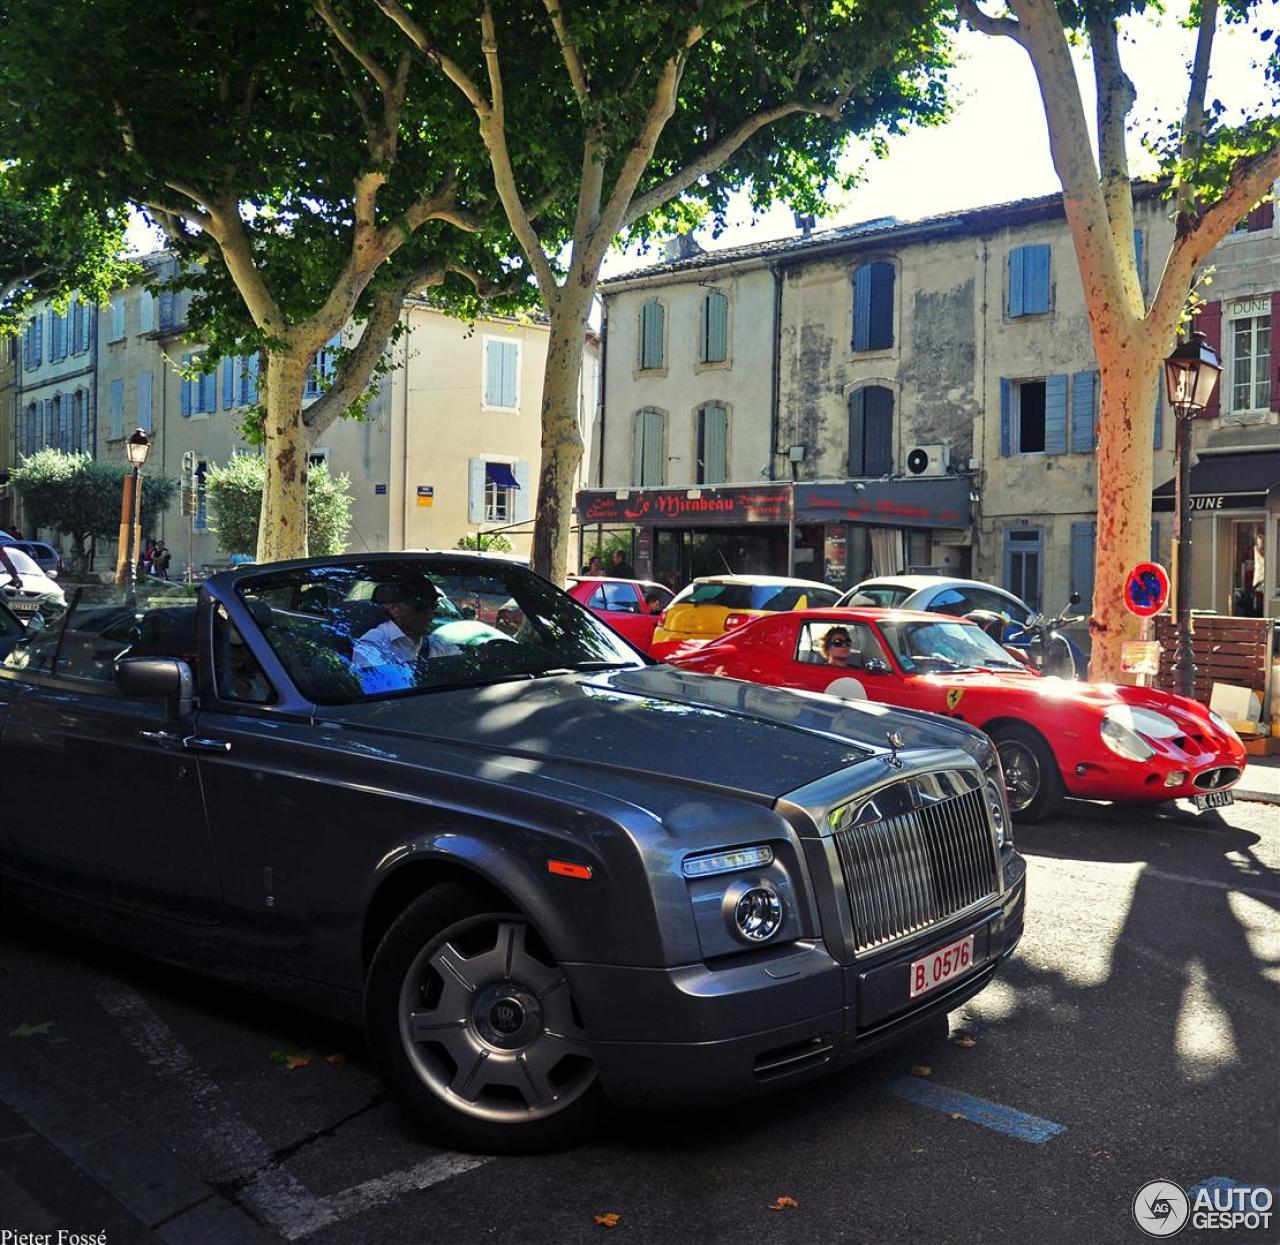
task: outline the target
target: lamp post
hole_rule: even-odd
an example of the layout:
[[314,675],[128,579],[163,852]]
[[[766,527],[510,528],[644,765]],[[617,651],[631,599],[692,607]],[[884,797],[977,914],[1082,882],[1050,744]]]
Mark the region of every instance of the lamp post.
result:
[[140,539],[141,485],[140,470],[146,460],[152,440],[144,429],[135,430],[125,442],[126,453],[130,469],[124,480],[119,539],[119,553],[116,571],[116,584],[127,585],[130,598],[134,595],[137,577],[137,561]]
[[1176,418],[1175,456],[1175,509],[1174,554],[1176,631],[1174,666],[1179,691],[1184,697],[1193,698],[1195,674],[1191,618],[1191,571],[1192,551],[1190,482],[1191,432],[1195,419],[1201,416],[1211,399],[1221,372],[1218,357],[1201,332],[1193,332],[1187,341],[1180,343],[1164,362],[1166,394]]

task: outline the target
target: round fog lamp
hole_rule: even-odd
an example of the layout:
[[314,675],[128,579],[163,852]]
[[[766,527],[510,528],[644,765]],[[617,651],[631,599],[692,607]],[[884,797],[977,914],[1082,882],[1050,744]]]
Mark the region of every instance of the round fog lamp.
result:
[[754,886],[744,890],[738,897],[734,905],[732,918],[737,934],[749,942],[757,943],[766,941],[776,934],[783,921],[783,906],[780,896],[770,887]]

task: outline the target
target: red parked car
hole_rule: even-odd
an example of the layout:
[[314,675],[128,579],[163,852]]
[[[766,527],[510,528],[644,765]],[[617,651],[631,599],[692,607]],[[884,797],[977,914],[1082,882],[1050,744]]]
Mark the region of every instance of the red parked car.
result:
[[670,590],[658,583],[605,577],[570,577],[566,591],[636,647],[647,654],[651,651],[652,638],[660,615],[674,595]]
[[762,683],[929,711],[964,720],[984,730],[997,743],[1012,812],[1019,820],[1036,821],[1052,813],[1063,795],[1090,799],[1153,802],[1189,797],[1201,808],[1226,806],[1245,765],[1245,751],[1235,731],[1218,715],[1197,702],[1157,689],[1099,684],[1040,677],[1011,656],[976,625],[962,618],[912,611],[848,608],[798,611],[763,617],[697,649],[667,659],[674,666]]

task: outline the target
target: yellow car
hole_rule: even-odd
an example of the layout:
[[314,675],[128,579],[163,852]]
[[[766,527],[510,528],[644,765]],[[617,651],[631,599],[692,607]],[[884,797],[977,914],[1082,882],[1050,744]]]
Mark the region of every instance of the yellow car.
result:
[[672,600],[661,616],[649,651],[660,659],[687,641],[709,641],[755,618],[771,612],[808,608],[820,608],[835,605],[841,594],[840,590],[819,582],[781,577],[749,575],[727,575],[695,579]]

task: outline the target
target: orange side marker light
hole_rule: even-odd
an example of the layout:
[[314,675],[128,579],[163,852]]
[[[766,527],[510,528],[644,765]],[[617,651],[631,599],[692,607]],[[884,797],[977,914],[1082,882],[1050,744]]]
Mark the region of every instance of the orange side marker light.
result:
[[549,872],[566,877],[583,880],[590,880],[592,876],[592,869],[588,866],[564,860],[554,859],[549,859],[547,865]]

